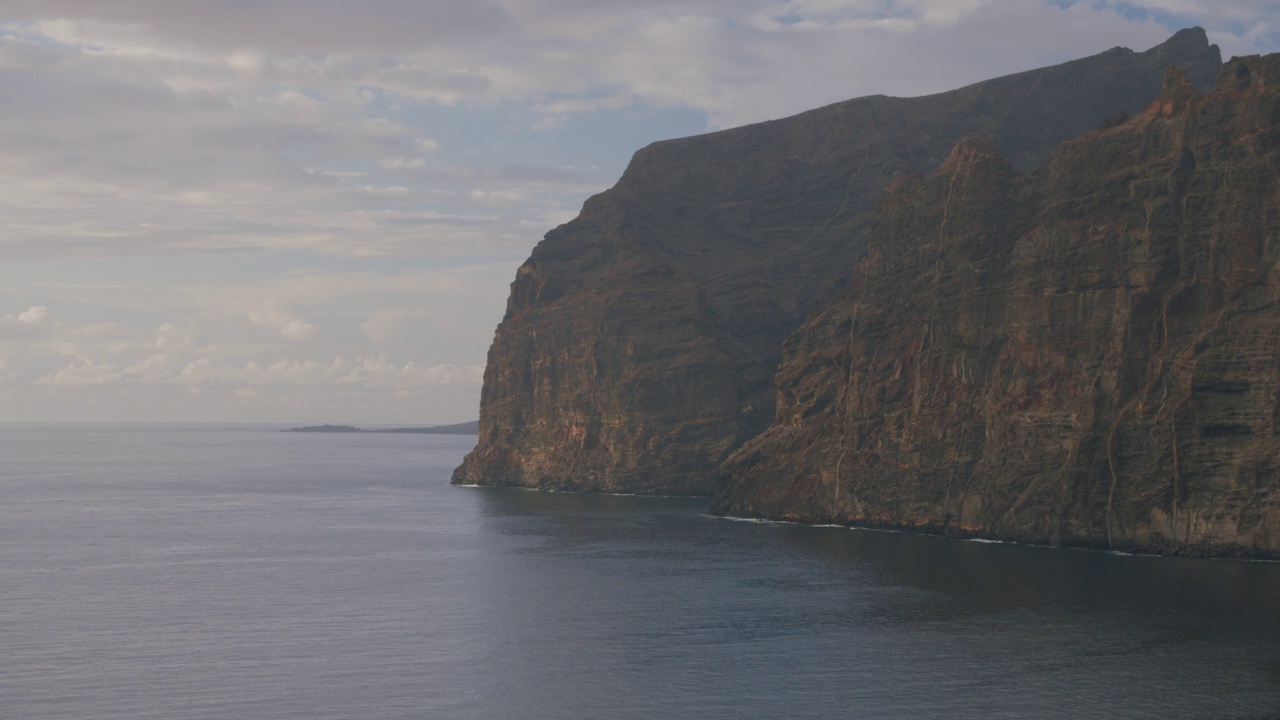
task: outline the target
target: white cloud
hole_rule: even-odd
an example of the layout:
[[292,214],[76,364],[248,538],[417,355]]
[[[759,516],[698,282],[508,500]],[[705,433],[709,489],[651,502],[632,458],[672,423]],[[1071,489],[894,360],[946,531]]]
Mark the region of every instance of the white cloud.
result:
[[41,324],[47,320],[49,315],[48,308],[44,306],[33,306],[18,315],[16,319],[19,322],[31,325]]
[[169,356],[158,354],[153,354],[145,358],[126,367],[122,374],[142,379],[146,379],[150,377],[154,377],[168,368],[169,360]]
[[43,306],[32,306],[16,315],[10,314],[0,317],[0,342],[7,341],[26,340],[46,336],[50,330],[49,313],[48,307]]
[[280,327],[279,330],[281,337],[291,340],[298,341],[304,341],[309,340],[315,336],[318,330],[318,326],[299,320],[292,320]]
[[[304,249],[334,255],[410,252],[427,255],[507,251],[518,218],[507,219],[503,232],[478,233],[464,226],[437,227],[430,242],[423,242],[420,230],[398,220],[429,210],[446,217],[460,215],[438,191],[452,184],[499,181],[508,169],[429,159],[441,153],[442,144],[393,108],[377,114],[368,105],[396,89],[379,84],[379,76],[405,66],[378,54],[289,56],[272,47],[225,52],[159,36],[145,23],[116,25],[83,18],[25,23],[1,21],[0,90],[13,104],[0,121],[0,139],[10,151],[0,178],[0,212],[7,220],[0,232],[0,256],[46,258]],[[520,180],[539,187],[540,203],[573,201],[603,184],[557,170]],[[67,98],[77,98],[75,112],[67,111]],[[369,87],[384,95],[361,97]],[[412,183],[398,176],[413,172]]]
[[295,317],[293,313],[280,307],[274,298],[269,298],[259,307],[248,310],[246,316],[253,324],[270,328],[278,332],[281,337],[289,340],[301,342],[314,338],[319,329],[317,325],[309,323]]
[[190,347],[194,341],[192,324],[188,322],[185,327],[173,322],[165,322],[156,329],[156,335],[153,343],[154,347],[166,349]]
[[359,328],[372,343],[382,344],[394,337],[400,330],[406,314],[405,310],[384,308],[379,310],[366,320],[359,324]]
[[[299,269],[253,282],[150,288],[150,301],[100,302],[101,296],[130,298],[128,284],[76,282],[79,278],[57,275],[57,282],[39,285],[47,292],[60,292],[58,320],[45,304],[31,304],[0,318],[0,327],[41,328],[43,332],[6,345],[0,376],[9,394],[9,418],[24,407],[41,409],[83,407],[85,398],[94,398],[103,414],[116,410],[120,419],[170,404],[168,412],[197,418],[237,417],[240,400],[269,403],[272,408],[361,407],[371,421],[412,420],[425,407],[438,414],[416,422],[473,418],[483,372],[481,359],[501,310],[510,263],[463,266],[444,271],[385,274],[330,273],[318,268]],[[132,317],[143,310],[152,318],[170,316],[169,320],[140,322]],[[260,394],[254,398],[237,397],[235,390],[249,388]],[[418,398],[417,412],[407,398]],[[379,418],[378,407],[390,413]]]
[[123,378],[118,367],[111,363],[102,363],[98,364],[86,362],[79,364],[69,364],[57,371],[43,376],[35,381],[35,385],[44,385],[68,388],[74,388],[92,385],[99,385],[120,382]]
[[447,364],[424,366],[412,361],[397,363],[381,354],[374,356],[347,358],[339,357],[328,361],[279,359],[268,363],[250,361],[242,365],[215,362],[207,357],[192,361],[170,379],[185,384],[210,385],[231,383],[246,386],[294,386],[339,385],[356,386],[367,389],[422,390],[444,385],[460,384],[477,387],[483,375],[483,366]]

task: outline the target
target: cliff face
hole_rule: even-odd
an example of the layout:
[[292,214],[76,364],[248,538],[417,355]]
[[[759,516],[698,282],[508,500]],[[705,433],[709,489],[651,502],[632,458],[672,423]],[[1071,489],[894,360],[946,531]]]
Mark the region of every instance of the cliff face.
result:
[[891,178],[936,167],[959,138],[974,134],[991,135],[1002,153],[1025,171],[1039,165],[1057,143],[1092,129],[1109,116],[1138,111],[1159,92],[1163,71],[1172,63],[1185,68],[1196,85],[1209,86],[1221,63],[1217,48],[1208,45],[1202,30],[1189,30],[1142,54],[1119,48],[1089,58],[922,98],[865,97],[780,120],[692,138],[657,143],[639,151],[616,187],[588,201],[577,219],[549,233],[519,270],[489,355],[481,403],[479,444],[453,476],[455,483],[658,494],[711,494],[720,461],[769,425],[774,416],[774,379],[784,339],[845,284],[854,263],[864,252],[874,201]]
[[1036,172],[1022,177],[988,139],[965,140],[935,174],[900,180],[882,197],[868,249],[844,295],[790,338],[779,374],[775,424],[727,461],[716,513],[914,529],[958,535],[1153,552],[1280,557],[1280,55],[1235,59],[1224,67],[1215,92],[1202,97],[1174,70],[1160,98],[1134,119],[1064,144]]

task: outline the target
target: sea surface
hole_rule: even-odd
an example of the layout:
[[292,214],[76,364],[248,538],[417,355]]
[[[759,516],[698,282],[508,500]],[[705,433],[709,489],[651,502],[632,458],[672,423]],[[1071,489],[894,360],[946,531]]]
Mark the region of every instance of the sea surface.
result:
[[266,426],[153,427],[0,425],[0,719],[19,720],[148,718],[467,719],[1017,718],[1280,719],[1280,564],[1155,558],[946,540],[901,534],[731,521],[708,517],[702,500],[570,495],[450,487],[447,478],[475,438],[466,436],[283,433]]

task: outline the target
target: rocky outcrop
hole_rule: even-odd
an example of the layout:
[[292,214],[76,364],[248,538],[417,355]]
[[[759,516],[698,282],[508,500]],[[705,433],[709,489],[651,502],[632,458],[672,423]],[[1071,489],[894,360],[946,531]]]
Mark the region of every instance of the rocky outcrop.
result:
[[716,513],[921,530],[956,535],[1148,552],[1280,558],[1280,55],[1234,59],[1224,67],[1215,92],[1202,96],[1174,69],[1158,99],[1137,116],[1062,145],[1039,170],[1023,176],[990,139],[965,139],[933,175],[897,181],[880,202],[867,255],[856,267],[848,292],[790,338],[780,372],[774,425],[727,460]]
[[935,168],[962,136],[985,133],[1017,168],[1031,170],[1059,143],[1122,113],[1136,113],[1159,92],[1162,73],[1172,63],[1184,68],[1194,83],[1207,86],[1218,71],[1220,56],[1199,29],[1180,32],[1167,43],[1140,54],[1121,47],[1075,62],[984,82],[952,92],[921,98],[866,97],[779,120],[691,138],[657,143],[638,152],[616,187],[587,201],[577,219],[549,233],[519,270],[489,356],[483,387],[479,444],[454,475],[454,483],[659,494],[711,494],[720,461],[768,426],[774,416],[774,380],[783,341],[846,283],[854,263],[863,253],[875,199],[893,177]]

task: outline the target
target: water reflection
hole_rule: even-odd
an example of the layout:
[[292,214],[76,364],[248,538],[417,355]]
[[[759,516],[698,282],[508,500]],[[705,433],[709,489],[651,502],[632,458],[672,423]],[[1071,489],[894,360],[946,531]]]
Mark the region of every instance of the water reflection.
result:
[[863,568],[874,567],[878,578],[886,584],[903,584],[946,595],[950,609],[969,612],[1011,612],[1020,609],[1071,613],[1132,612],[1148,618],[1163,617],[1212,626],[1224,617],[1231,617],[1230,624],[1255,623],[1261,631],[1280,632],[1280,564],[1198,559],[1131,556],[1102,552],[958,541],[910,534],[789,526],[777,528],[777,536],[799,553],[827,557],[832,564],[851,563]]
[[[616,682],[647,687],[696,668],[705,678],[699,695],[744,692],[736,671],[750,667],[768,691],[753,701],[792,715],[862,708],[875,717],[1158,717],[1174,708],[1184,717],[1232,717],[1280,706],[1280,564],[1124,556],[1109,553],[957,541],[907,534],[730,521],[706,516],[704,501],[480,490],[476,497],[489,531],[526,541],[502,571],[507,589],[491,611],[509,619],[539,613],[548,625],[576,627],[571,655],[549,663],[544,644],[521,642],[508,649],[521,659],[521,687],[550,681],[525,665],[571,672],[585,652],[592,666],[617,674]],[[794,687],[807,688],[817,696],[789,697]],[[503,632],[526,632],[508,621]]]
[[[1023,609],[1089,613],[1104,609],[1185,618],[1210,623],[1224,614],[1280,631],[1280,563],[1132,556],[1102,552],[950,540],[913,534],[724,520],[703,515],[708,503],[700,499],[638,497],[478,489],[485,514],[494,520],[538,516],[546,522],[519,529],[541,535],[556,544],[573,543],[588,551],[595,544],[616,541],[653,543],[653,530],[660,530],[663,553],[679,552],[681,545],[694,545],[703,553],[719,548],[735,559],[754,552],[769,560],[781,554],[789,564],[820,571],[802,580],[776,577],[757,578],[755,582],[796,590],[798,585],[831,587],[832,579],[850,574],[882,586],[906,586],[945,596],[952,610],[967,612],[1008,612]],[[651,528],[637,537],[630,534],[639,523]]]

